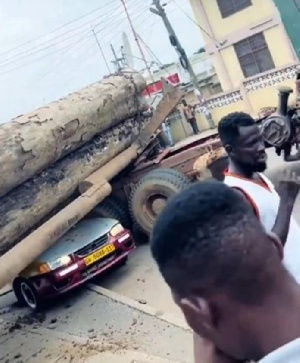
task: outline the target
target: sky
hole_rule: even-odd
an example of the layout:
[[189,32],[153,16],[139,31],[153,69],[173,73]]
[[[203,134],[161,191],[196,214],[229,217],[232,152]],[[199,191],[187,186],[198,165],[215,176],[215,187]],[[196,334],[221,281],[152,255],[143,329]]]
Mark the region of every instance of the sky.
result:
[[[33,0],[0,0],[0,22],[2,30],[0,34],[0,123],[9,121],[14,117],[25,113],[99,80],[109,72],[92,31],[94,29],[103,50],[111,71],[113,71],[111,43],[119,56],[122,43],[122,32],[126,32],[129,38],[136,69],[141,70],[146,67],[140,59],[141,55],[136,44],[120,0],[53,0],[49,1]],[[155,69],[160,61],[164,64],[178,60],[177,54],[170,44],[166,30],[160,17],[150,12],[151,0],[125,0],[131,18],[136,31],[147,47],[142,44],[147,61]],[[178,36],[188,55],[192,54],[203,45],[200,30],[190,18],[193,14],[188,0],[166,0],[161,3],[166,4],[165,9]]]

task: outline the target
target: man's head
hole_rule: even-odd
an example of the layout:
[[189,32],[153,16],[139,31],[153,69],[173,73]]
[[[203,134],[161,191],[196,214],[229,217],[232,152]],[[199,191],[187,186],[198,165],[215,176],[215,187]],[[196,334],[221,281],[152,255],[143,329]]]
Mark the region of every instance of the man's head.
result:
[[207,164],[208,169],[211,171],[212,177],[216,179],[216,180],[223,181],[224,179],[224,172],[228,167],[228,156],[224,148],[219,148],[209,153]]
[[259,127],[257,125],[254,120],[250,115],[240,112],[236,112],[228,115],[221,119],[218,126],[218,131],[222,142],[231,160],[240,166],[246,171],[250,173],[257,172],[261,172],[265,170],[267,166],[266,162],[267,160],[267,156],[264,144]]
[[172,291],[175,301],[181,308],[189,324],[196,333],[213,342],[217,348],[235,359],[255,359],[260,355],[255,350],[255,344],[260,338],[251,331],[249,324],[254,321],[259,324],[261,319],[257,319],[257,311],[268,308],[277,290],[282,288],[281,280],[288,275],[281,262],[282,250],[280,242],[274,237],[267,235],[249,205],[237,192],[220,182],[212,181],[198,183],[175,196],[160,214],[153,230],[151,246],[152,252],[162,274]]
[[185,99],[183,99],[182,102],[183,105],[186,106],[187,106],[187,103]]

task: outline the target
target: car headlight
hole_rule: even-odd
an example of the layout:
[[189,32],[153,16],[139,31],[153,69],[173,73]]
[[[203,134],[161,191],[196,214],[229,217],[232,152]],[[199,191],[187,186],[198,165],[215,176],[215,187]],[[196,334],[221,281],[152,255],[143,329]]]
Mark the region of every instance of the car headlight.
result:
[[48,267],[49,265],[50,270],[54,270],[60,267],[67,265],[71,262],[71,257],[66,255],[67,256],[63,256],[53,261],[47,263]]
[[123,231],[124,231],[124,227],[119,223],[117,224],[113,227],[112,228],[110,231],[110,235],[113,237],[117,236],[119,234]]

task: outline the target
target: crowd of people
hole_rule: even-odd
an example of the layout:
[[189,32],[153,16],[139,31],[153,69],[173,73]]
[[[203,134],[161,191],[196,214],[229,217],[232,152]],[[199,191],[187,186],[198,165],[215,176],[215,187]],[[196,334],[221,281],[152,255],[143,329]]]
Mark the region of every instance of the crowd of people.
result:
[[151,241],[152,253],[162,275],[172,292],[175,302],[181,309],[189,325],[194,332],[195,363],[229,363],[250,361],[264,363],[289,363],[300,362],[300,264],[300,228],[292,215],[294,204],[300,188],[300,176],[287,170],[280,176],[280,182],[277,189],[263,173],[267,167],[267,156],[261,131],[252,117],[244,113],[232,113],[221,120],[218,126],[219,135],[227,156],[226,162],[229,166],[221,174],[220,167],[224,167],[224,163],[219,163],[216,175],[218,180],[203,181],[195,184],[172,198],[157,220],[153,230]]

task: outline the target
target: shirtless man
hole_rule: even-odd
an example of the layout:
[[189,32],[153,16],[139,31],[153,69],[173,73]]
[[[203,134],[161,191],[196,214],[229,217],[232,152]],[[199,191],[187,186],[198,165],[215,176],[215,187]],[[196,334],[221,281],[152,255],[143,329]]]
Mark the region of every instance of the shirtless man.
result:
[[182,100],[183,110],[183,112],[187,122],[191,125],[193,132],[196,136],[200,132],[197,124],[197,120],[196,120],[194,107],[191,107],[193,106],[187,104],[186,100]]

